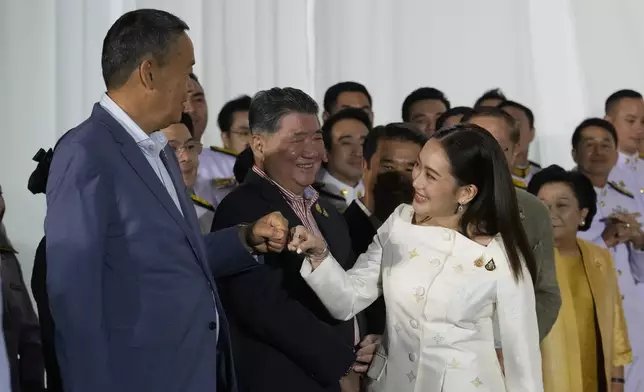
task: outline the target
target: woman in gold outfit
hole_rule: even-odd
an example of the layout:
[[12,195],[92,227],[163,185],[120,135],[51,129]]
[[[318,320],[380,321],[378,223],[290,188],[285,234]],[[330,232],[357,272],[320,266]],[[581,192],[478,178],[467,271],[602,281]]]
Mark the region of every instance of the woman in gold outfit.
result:
[[623,366],[631,362],[632,356],[627,334],[615,270],[609,251],[577,238],[577,232],[587,230],[596,212],[596,194],[590,181],[580,173],[564,171],[561,167],[553,165],[537,173],[530,182],[528,191],[540,198],[550,210],[555,244],[555,260],[557,277],[562,299],[562,305],[556,323],[541,345],[544,386],[545,392],[622,392],[624,385]]

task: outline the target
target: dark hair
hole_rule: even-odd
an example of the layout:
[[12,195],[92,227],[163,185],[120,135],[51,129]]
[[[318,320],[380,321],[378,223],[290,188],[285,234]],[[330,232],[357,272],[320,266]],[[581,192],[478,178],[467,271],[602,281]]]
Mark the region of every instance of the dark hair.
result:
[[557,165],[552,165],[538,172],[533,176],[528,185],[527,191],[536,196],[541,188],[545,185],[552,183],[563,183],[569,186],[572,190],[578,202],[580,209],[588,208],[588,213],[585,219],[584,225],[579,227],[579,231],[585,231],[589,229],[593,219],[597,212],[597,196],[592,183],[586,176],[577,171],[567,171]]
[[198,78],[195,74],[191,72],[189,75],[190,79],[191,79],[197,83],[197,84],[201,85],[201,84]]
[[642,94],[636,91],[628,89],[622,89],[612,94],[606,99],[605,104],[605,115],[612,111],[619,102],[624,99],[643,99]]
[[371,96],[365,86],[359,83],[352,81],[347,81],[343,82],[340,82],[328,88],[325,93],[323,101],[323,108],[327,113],[331,113],[339,97],[342,93],[349,92],[355,92],[364,94],[367,98],[370,106],[373,105]]
[[442,102],[445,106],[448,111],[451,107],[450,103],[443,92],[435,88],[429,87],[422,87],[415,90],[406,97],[402,105],[402,119],[405,123],[410,121],[410,110],[412,105],[417,102],[427,100],[437,100]]
[[474,108],[477,109],[486,106],[482,106],[483,101],[493,99],[501,101],[505,101],[507,99],[506,97],[500,88],[496,88],[487,91],[477,99],[474,105]]
[[108,90],[118,88],[125,84],[134,70],[138,67],[145,56],[149,55],[163,67],[167,59],[169,50],[176,38],[189,29],[188,25],[179,18],[167,12],[153,9],[138,9],[124,14],[110,27],[103,41],[101,62],[103,78]]
[[528,120],[531,129],[534,129],[535,121],[533,112],[527,107],[517,102],[509,100],[505,100],[500,103],[497,107],[501,109],[508,107],[517,109],[523,111]]
[[325,121],[322,127],[322,134],[326,150],[331,152],[332,146],[332,131],[334,126],[340,121],[349,119],[356,120],[364,124],[369,133],[372,129],[372,125],[368,115],[366,114],[364,110],[356,108],[345,108],[334,114]]
[[247,95],[243,95],[226,103],[222,108],[219,113],[217,121],[221,132],[229,132],[231,129],[233,121],[233,117],[236,112],[240,112],[249,111],[251,103],[251,98]]
[[385,140],[409,142],[417,144],[422,148],[429,138],[424,133],[419,131],[416,127],[405,123],[391,123],[384,126],[376,126],[366,137],[363,146],[363,158],[366,162],[368,169],[370,166],[370,160],[376,152],[381,141]]
[[438,117],[436,121],[435,129],[437,130],[442,128],[447,120],[452,117],[457,116],[464,116],[474,111],[474,109],[464,106],[454,107],[449,109]]
[[576,128],[573,133],[572,138],[572,148],[576,150],[581,140],[583,130],[590,127],[596,127],[604,129],[612,138],[616,147],[618,144],[618,138],[616,130],[614,126],[608,121],[603,119],[597,118],[588,118],[581,122]]
[[459,186],[471,184],[478,188],[478,192],[463,213],[460,224],[462,233],[467,236],[471,227],[474,235],[494,236],[500,232],[508,256],[512,273],[516,280],[523,276],[520,254],[522,256],[534,282],[536,275],[536,263],[520,218],[519,209],[515,190],[510,172],[507,168],[507,161],[496,139],[487,130],[472,124],[459,124],[452,127],[442,129],[433,136],[442,146],[450,162],[451,172]]
[[279,88],[275,87],[268,90],[263,90],[254,95],[251,101],[249,112],[249,126],[252,132],[267,132],[272,133],[278,130],[282,117],[291,113],[298,113],[318,115],[319,108],[317,103],[306,93],[298,89],[289,87],[283,88]]
[[511,115],[499,108],[482,106],[464,115],[464,116],[461,120],[462,123],[468,123],[477,117],[489,117],[498,119],[504,122],[508,129],[510,141],[515,144],[519,143],[520,139],[520,131],[518,123]]
[[189,132],[190,132],[191,136],[194,136],[194,127],[192,119],[190,115],[186,113],[182,113],[181,116],[179,123],[185,125]]
[[236,180],[239,184],[243,183],[247,174],[251,170],[254,165],[254,155],[251,147],[247,147],[241,152],[237,156],[233,168],[233,173]]

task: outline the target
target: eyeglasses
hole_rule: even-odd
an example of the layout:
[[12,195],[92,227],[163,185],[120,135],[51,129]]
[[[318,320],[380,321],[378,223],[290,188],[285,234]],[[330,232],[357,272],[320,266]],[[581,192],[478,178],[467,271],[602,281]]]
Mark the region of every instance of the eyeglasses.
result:
[[203,145],[199,142],[195,141],[187,141],[183,146],[171,145],[171,147],[175,153],[177,157],[181,155],[184,152],[192,156],[199,155],[203,149]]

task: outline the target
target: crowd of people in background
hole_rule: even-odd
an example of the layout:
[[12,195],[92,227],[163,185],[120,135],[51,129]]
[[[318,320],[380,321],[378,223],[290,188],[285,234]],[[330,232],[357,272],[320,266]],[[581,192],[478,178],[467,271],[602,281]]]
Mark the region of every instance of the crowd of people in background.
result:
[[[419,87],[401,102],[401,122],[374,125],[374,102],[366,86],[350,80],[328,87],[321,106],[300,89],[277,87],[232,99],[221,108],[216,118],[223,146],[202,146],[209,118],[207,95],[192,68],[196,60],[184,21],[158,9],[127,12],[110,28],[103,43],[102,67],[106,90],[88,120],[66,133],[39,166],[48,206],[44,237],[38,247],[31,284],[38,312],[34,311],[15,250],[3,225],[0,230],[4,344],[0,356],[0,390],[18,392],[241,391],[449,391],[644,392],[644,98],[631,89],[618,90],[606,99],[604,117],[582,119],[572,134],[570,148],[575,167],[566,168],[530,161],[530,147],[538,131],[538,120],[530,108],[493,88],[470,106],[453,106],[444,92],[432,87]],[[0,224],[6,209],[0,187]]]

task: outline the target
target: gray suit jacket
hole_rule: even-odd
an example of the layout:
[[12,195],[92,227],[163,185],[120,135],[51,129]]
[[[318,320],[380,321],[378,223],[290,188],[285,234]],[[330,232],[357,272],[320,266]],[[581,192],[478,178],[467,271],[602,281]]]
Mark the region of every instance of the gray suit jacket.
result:
[[183,184],[176,159],[170,148],[166,146],[167,165],[181,204],[182,215],[132,137],[97,103],[90,118],[64,136],[55,151],[47,184],[46,248],[47,266],[47,286],[52,314],[56,327],[56,348],[65,392],[140,392],[144,391],[207,392],[236,389],[232,363],[227,322],[212,278],[230,275],[258,265],[240,241],[237,227],[202,236],[194,209]]
[[556,321],[561,304],[561,298],[557,282],[554,261],[554,242],[550,215],[544,204],[532,194],[517,188],[517,196],[522,222],[537,263],[537,274],[535,287],[536,307],[540,340],[546,336]]

